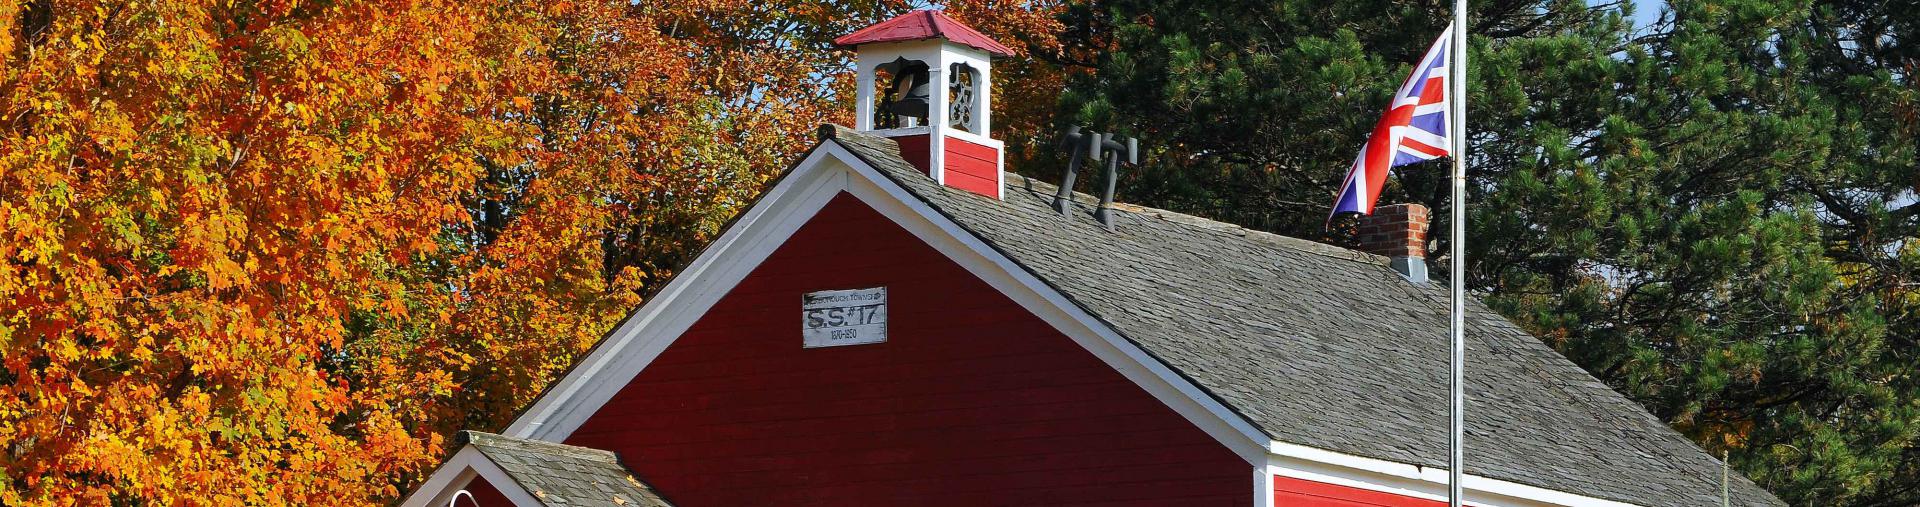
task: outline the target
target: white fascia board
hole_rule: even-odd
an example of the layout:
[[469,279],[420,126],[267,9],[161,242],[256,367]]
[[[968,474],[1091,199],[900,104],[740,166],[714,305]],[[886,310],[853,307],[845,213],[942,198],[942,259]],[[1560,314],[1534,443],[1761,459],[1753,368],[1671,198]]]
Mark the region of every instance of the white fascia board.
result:
[[[1413,465],[1352,455],[1276,441],[1271,443],[1267,471],[1274,475],[1430,500],[1446,501],[1449,475],[1445,468]],[[1564,492],[1469,474],[1463,477],[1464,504],[1485,507],[1636,507],[1632,504]]]
[[1270,472],[1267,466],[1254,466],[1253,471],[1253,507],[1275,507],[1275,501],[1274,474]]
[[527,491],[477,449],[467,445],[436,470],[401,503],[401,507],[432,507],[447,506],[454,496],[465,490],[476,478],[485,480],[516,506],[527,507],[538,507],[543,505],[536,497]]
[[[996,149],[1004,149],[1005,145],[1004,141],[988,137],[983,135],[955,129],[943,129],[944,134],[949,137],[960,139],[980,145]],[[934,129],[926,126],[917,126],[874,130],[864,132],[869,135],[891,138],[918,135],[930,135]]]
[[824,143],[798,165],[689,265],[623,323],[502,433],[511,437],[560,442],[583,424],[647,365],[845,187],[846,172],[822,169],[829,165],[831,143]]
[[945,133],[949,137],[964,140],[976,144],[992,148],[999,150],[1004,148],[1004,142],[1000,140],[987,137],[982,135],[955,129],[947,129]]
[[1010,259],[879,172],[856,159],[848,165],[861,177],[849,178],[849,192],[1055,328],[1204,431],[1239,456],[1257,466],[1265,463],[1269,436],[1132,343]]
[[[891,62],[898,58],[919,61],[928,65],[930,69],[939,61],[944,41],[940,39],[920,39],[918,40],[881,42],[861,44],[855,48],[856,60],[872,62],[874,66]],[[944,90],[944,83],[939,83],[938,87]]]

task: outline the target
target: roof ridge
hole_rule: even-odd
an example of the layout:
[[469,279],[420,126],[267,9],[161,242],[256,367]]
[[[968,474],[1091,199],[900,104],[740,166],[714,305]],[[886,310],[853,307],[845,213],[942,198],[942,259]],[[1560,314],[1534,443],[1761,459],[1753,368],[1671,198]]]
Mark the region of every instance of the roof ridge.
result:
[[546,453],[591,460],[618,463],[617,454],[611,451],[577,446],[555,442],[518,438],[492,433],[469,430],[460,431],[459,439],[465,443],[481,447],[508,448]]
[[[1381,265],[1390,265],[1387,257],[1320,242],[1263,231],[1195,215],[1130,203],[1113,202],[1112,209],[1162,220],[1171,223],[1199,228],[1239,236],[1258,243],[1339,259]],[[1048,193],[1057,192],[1058,186],[1038,179],[1014,173],[1008,175],[1020,177],[1029,187],[1045,187]],[[1098,202],[1094,196],[1076,190],[1073,194],[1075,201]]]
[[[1115,202],[1112,209],[1142,216],[1156,218],[1171,223],[1204,229],[1241,237],[1259,244],[1337,259],[1383,266],[1391,265],[1387,257],[1324,243],[1262,231],[1194,215],[1129,203]],[[830,122],[822,125],[817,129],[818,139],[856,142],[891,155],[899,156],[899,147],[896,141]],[[1043,194],[1056,194],[1059,186],[1021,174],[1008,172],[1004,185],[1008,187],[1021,185],[1033,192],[1044,188]],[[1074,191],[1071,196],[1075,202],[1092,203],[1099,200],[1090,194]],[[935,187],[941,191],[954,191],[949,187],[942,185]],[[967,191],[968,196],[986,198]],[[1021,179],[1016,184],[1015,177]]]

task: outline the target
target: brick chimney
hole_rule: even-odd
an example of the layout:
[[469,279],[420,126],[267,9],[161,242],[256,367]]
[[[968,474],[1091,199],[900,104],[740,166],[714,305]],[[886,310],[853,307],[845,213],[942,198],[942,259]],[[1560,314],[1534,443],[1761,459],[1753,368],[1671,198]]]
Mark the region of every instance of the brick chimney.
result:
[[1360,251],[1389,257],[1392,267],[1410,281],[1422,283],[1427,282],[1426,250],[1430,219],[1430,209],[1421,204],[1396,204],[1377,207],[1372,215],[1360,217],[1357,237]]

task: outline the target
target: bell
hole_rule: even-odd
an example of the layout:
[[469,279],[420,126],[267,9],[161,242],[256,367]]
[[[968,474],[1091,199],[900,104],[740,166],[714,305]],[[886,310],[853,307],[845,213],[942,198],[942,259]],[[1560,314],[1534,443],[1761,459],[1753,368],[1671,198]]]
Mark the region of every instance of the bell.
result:
[[921,62],[901,58],[881,66],[879,70],[884,70],[894,76],[893,82],[881,103],[881,108],[884,113],[894,117],[896,121],[882,123],[893,123],[897,126],[897,117],[909,117],[918,119],[920,124],[925,124],[929,114],[930,104],[930,77],[927,65]]
[[912,80],[899,79],[894,94],[895,99],[891,101],[890,108],[893,113],[900,116],[917,118],[924,122],[928,116],[930,104],[929,79],[925,68],[920,68],[917,73],[911,74]]

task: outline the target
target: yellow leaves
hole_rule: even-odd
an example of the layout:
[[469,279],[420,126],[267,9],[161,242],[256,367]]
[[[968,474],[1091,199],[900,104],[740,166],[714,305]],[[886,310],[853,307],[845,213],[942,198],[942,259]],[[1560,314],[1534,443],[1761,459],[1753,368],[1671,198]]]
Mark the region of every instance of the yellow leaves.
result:
[[387,317],[392,319],[399,320],[406,319],[409,315],[409,310],[407,306],[404,293],[390,295],[385,299],[384,308]]
[[81,357],[81,352],[73,341],[69,339],[57,340],[49,349],[54,359],[65,361],[72,361]]
[[[47,58],[0,64],[0,113],[21,126],[0,134],[0,313],[0,360],[23,378],[0,388],[0,447],[32,446],[32,466],[0,462],[0,474],[29,481],[28,490],[0,492],[6,505],[99,504],[109,496],[151,504],[364,504],[385,502],[437,457],[444,435],[479,420],[497,427],[631,308],[803,147],[811,126],[845,111],[815,84],[842,56],[784,49],[818,46],[728,39],[740,30],[700,29],[669,37],[658,30],[679,23],[747,24],[778,6],[732,0],[634,5],[618,1],[551,3],[401,1],[397,4],[333,3],[291,11],[287,3],[250,7],[165,1],[119,5],[107,31],[62,27]],[[808,19],[837,19],[868,6],[809,6]],[[94,436],[113,444],[85,451]]]
[[240,263],[234,261],[230,258],[225,256],[216,256],[211,259],[212,265],[205,268],[202,273],[207,277],[209,287],[216,290],[220,290],[245,285],[247,281],[248,270]]

